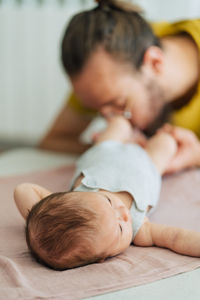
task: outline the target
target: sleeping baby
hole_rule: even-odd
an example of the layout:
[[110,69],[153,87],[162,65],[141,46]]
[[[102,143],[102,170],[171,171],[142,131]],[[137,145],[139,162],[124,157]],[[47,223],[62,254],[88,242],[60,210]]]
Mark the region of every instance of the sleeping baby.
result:
[[24,183],[16,187],[14,194],[16,204],[21,214],[26,220],[26,239],[30,252],[37,261],[56,270],[62,270],[77,267],[96,262],[101,262],[110,257],[115,256],[122,252],[132,244],[139,246],[156,246],[168,248],[178,253],[194,256],[200,256],[200,233],[179,228],[151,223],[146,216],[154,209],[159,199],[161,183],[161,177],[176,154],[178,146],[172,135],[162,130],[148,140],[144,148],[135,143],[133,129],[128,121],[121,117],[115,117],[109,123],[107,129],[98,136],[95,145],[86,152],[78,159],[75,173],[72,181],[70,190],[66,192],[53,193],[36,184]]

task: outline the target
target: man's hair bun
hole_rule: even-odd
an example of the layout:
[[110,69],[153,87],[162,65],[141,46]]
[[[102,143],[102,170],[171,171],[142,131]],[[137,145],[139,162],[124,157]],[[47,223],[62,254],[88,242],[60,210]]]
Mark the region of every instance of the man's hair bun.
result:
[[103,8],[114,9],[126,12],[131,12],[142,13],[143,11],[138,5],[121,0],[96,0],[94,1],[98,3],[99,8]]

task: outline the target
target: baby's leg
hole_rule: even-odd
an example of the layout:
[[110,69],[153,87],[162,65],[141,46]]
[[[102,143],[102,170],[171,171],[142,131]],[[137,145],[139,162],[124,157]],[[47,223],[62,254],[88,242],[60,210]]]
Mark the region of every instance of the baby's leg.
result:
[[130,122],[123,117],[121,116],[116,116],[111,119],[108,122],[107,128],[95,137],[95,143],[100,143],[107,140],[112,140],[119,141],[123,143],[135,143],[139,144],[143,147],[146,143],[146,139],[145,135],[131,125]]
[[158,133],[148,140],[145,149],[153,161],[154,163],[161,175],[164,173],[167,168],[169,163],[175,154],[177,150],[177,145],[175,140],[170,134],[163,132],[159,133]]
[[48,190],[36,184],[26,183],[22,183],[24,184],[20,184],[15,188],[14,193],[14,199],[17,207],[22,216],[26,219],[27,216],[29,211],[30,211],[34,204],[35,204],[45,197],[51,194],[52,193]]

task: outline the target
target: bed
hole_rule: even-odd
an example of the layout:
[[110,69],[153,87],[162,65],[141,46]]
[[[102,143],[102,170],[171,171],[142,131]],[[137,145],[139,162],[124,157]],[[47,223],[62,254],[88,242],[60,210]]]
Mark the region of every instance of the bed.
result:
[[[0,261],[1,274],[0,279],[0,299],[20,299],[31,299],[103,299],[152,299],[156,300],[165,299],[188,299],[193,300],[200,299],[199,279],[200,277],[200,260],[198,258],[180,261],[175,273],[180,273],[173,276],[170,271],[171,265],[169,265],[169,270],[165,269],[161,278],[154,276],[154,280],[146,281],[138,280],[137,284],[131,281],[126,285],[118,274],[118,284],[111,286],[105,286],[105,290],[102,286],[97,286],[88,293],[84,291],[84,286],[80,278],[79,284],[80,288],[77,294],[72,293],[66,294],[61,289],[59,293],[45,293],[35,286],[34,277],[27,289],[20,290],[21,286],[20,272],[16,268],[14,277],[9,277],[9,269],[14,266],[5,252],[6,247],[6,243],[9,243],[9,236],[4,235],[4,231],[1,230]],[[27,148],[23,148],[5,152],[0,155],[0,182],[2,189],[9,182],[15,183],[25,179],[34,179],[41,175],[41,179],[44,183],[48,174],[52,174],[47,185],[53,183],[53,173],[60,180],[54,188],[58,188],[64,184],[63,174],[67,171],[70,177],[73,172],[73,165],[76,159],[76,156],[58,154],[50,152]],[[200,216],[200,205],[198,183],[200,179],[200,170],[191,170],[166,179],[165,190],[165,194],[181,193],[180,189],[181,185],[185,187],[184,194],[185,200],[192,198],[194,200],[192,204],[197,205],[193,216],[191,214],[192,221],[188,223],[188,227],[194,228],[198,222],[198,216]],[[5,223],[9,226],[9,230],[13,232],[13,237],[19,235],[21,240],[23,239],[23,221],[13,206],[13,210],[9,220],[9,210],[3,213],[1,219],[1,229],[2,229]],[[173,260],[173,253],[164,249],[166,257]],[[49,281],[54,280],[58,276],[56,271],[47,271],[52,272]],[[158,216],[154,216],[155,221],[159,221],[159,217],[165,221],[165,214]],[[24,249],[25,262],[31,259]],[[25,287],[26,287],[29,277],[22,279]],[[85,274],[82,267],[83,276],[90,273],[92,269],[88,269]],[[33,274],[41,270],[42,267],[33,269]],[[7,199],[1,196],[1,201],[11,201],[11,198]],[[121,258],[124,262],[128,256],[121,255]],[[115,258],[108,263],[112,265],[116,260]],[[19,261],[15,264],[21,268]],[[173,218],[170,222],[177,222]],[[32,266],[28,266],[30,273]],[[12,283],[13,278],[15,278],[15,283]],[[144,255],[146,255],[146,249],[144,249]],[[21,253],[20,259],[22,259],[23,253]],[[98,267],[100,272],[104,270]],[[47,272],[44,267],[43,273]],[[189,208],[186,210],[189,215]],[[186,267],[182,266],[183,261]],[[190,185],[190,190],[186,187]],[[32,291],[29,295],[30,287]],[[49,292],[52,287],[49,286]]]

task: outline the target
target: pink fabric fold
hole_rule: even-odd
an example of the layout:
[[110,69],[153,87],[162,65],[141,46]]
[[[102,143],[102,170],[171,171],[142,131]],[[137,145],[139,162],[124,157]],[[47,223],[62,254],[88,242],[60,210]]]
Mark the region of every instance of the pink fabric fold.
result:
[[[53,191],[62,191],[67,190],[74,168],[73,166],[66,166],[61,168],[12,177],[0,177],[0,200],[1,204],[0,217],[0,294],[1,299],[63,299],[79,299],[147,283],[174,275],[183,272],[192,270],[200,266],[200,259],[177,254],[169,250],[155,247],[146,248],[131,246],[123,253],[104,262],[61,272],[50,270],[34,261],[29,254],[26,246],[24,234],[24,221],[19,214],[15,206],[12,195],[14,187],[18,184],[24,182],[32,182],[40,184]],[[200,229],[200,170],[196,169],[165,178],[163,184],[160,201],[158,206],[154,213],[150,216],[151,220],[157,223],[173,225],[195,230]]]

